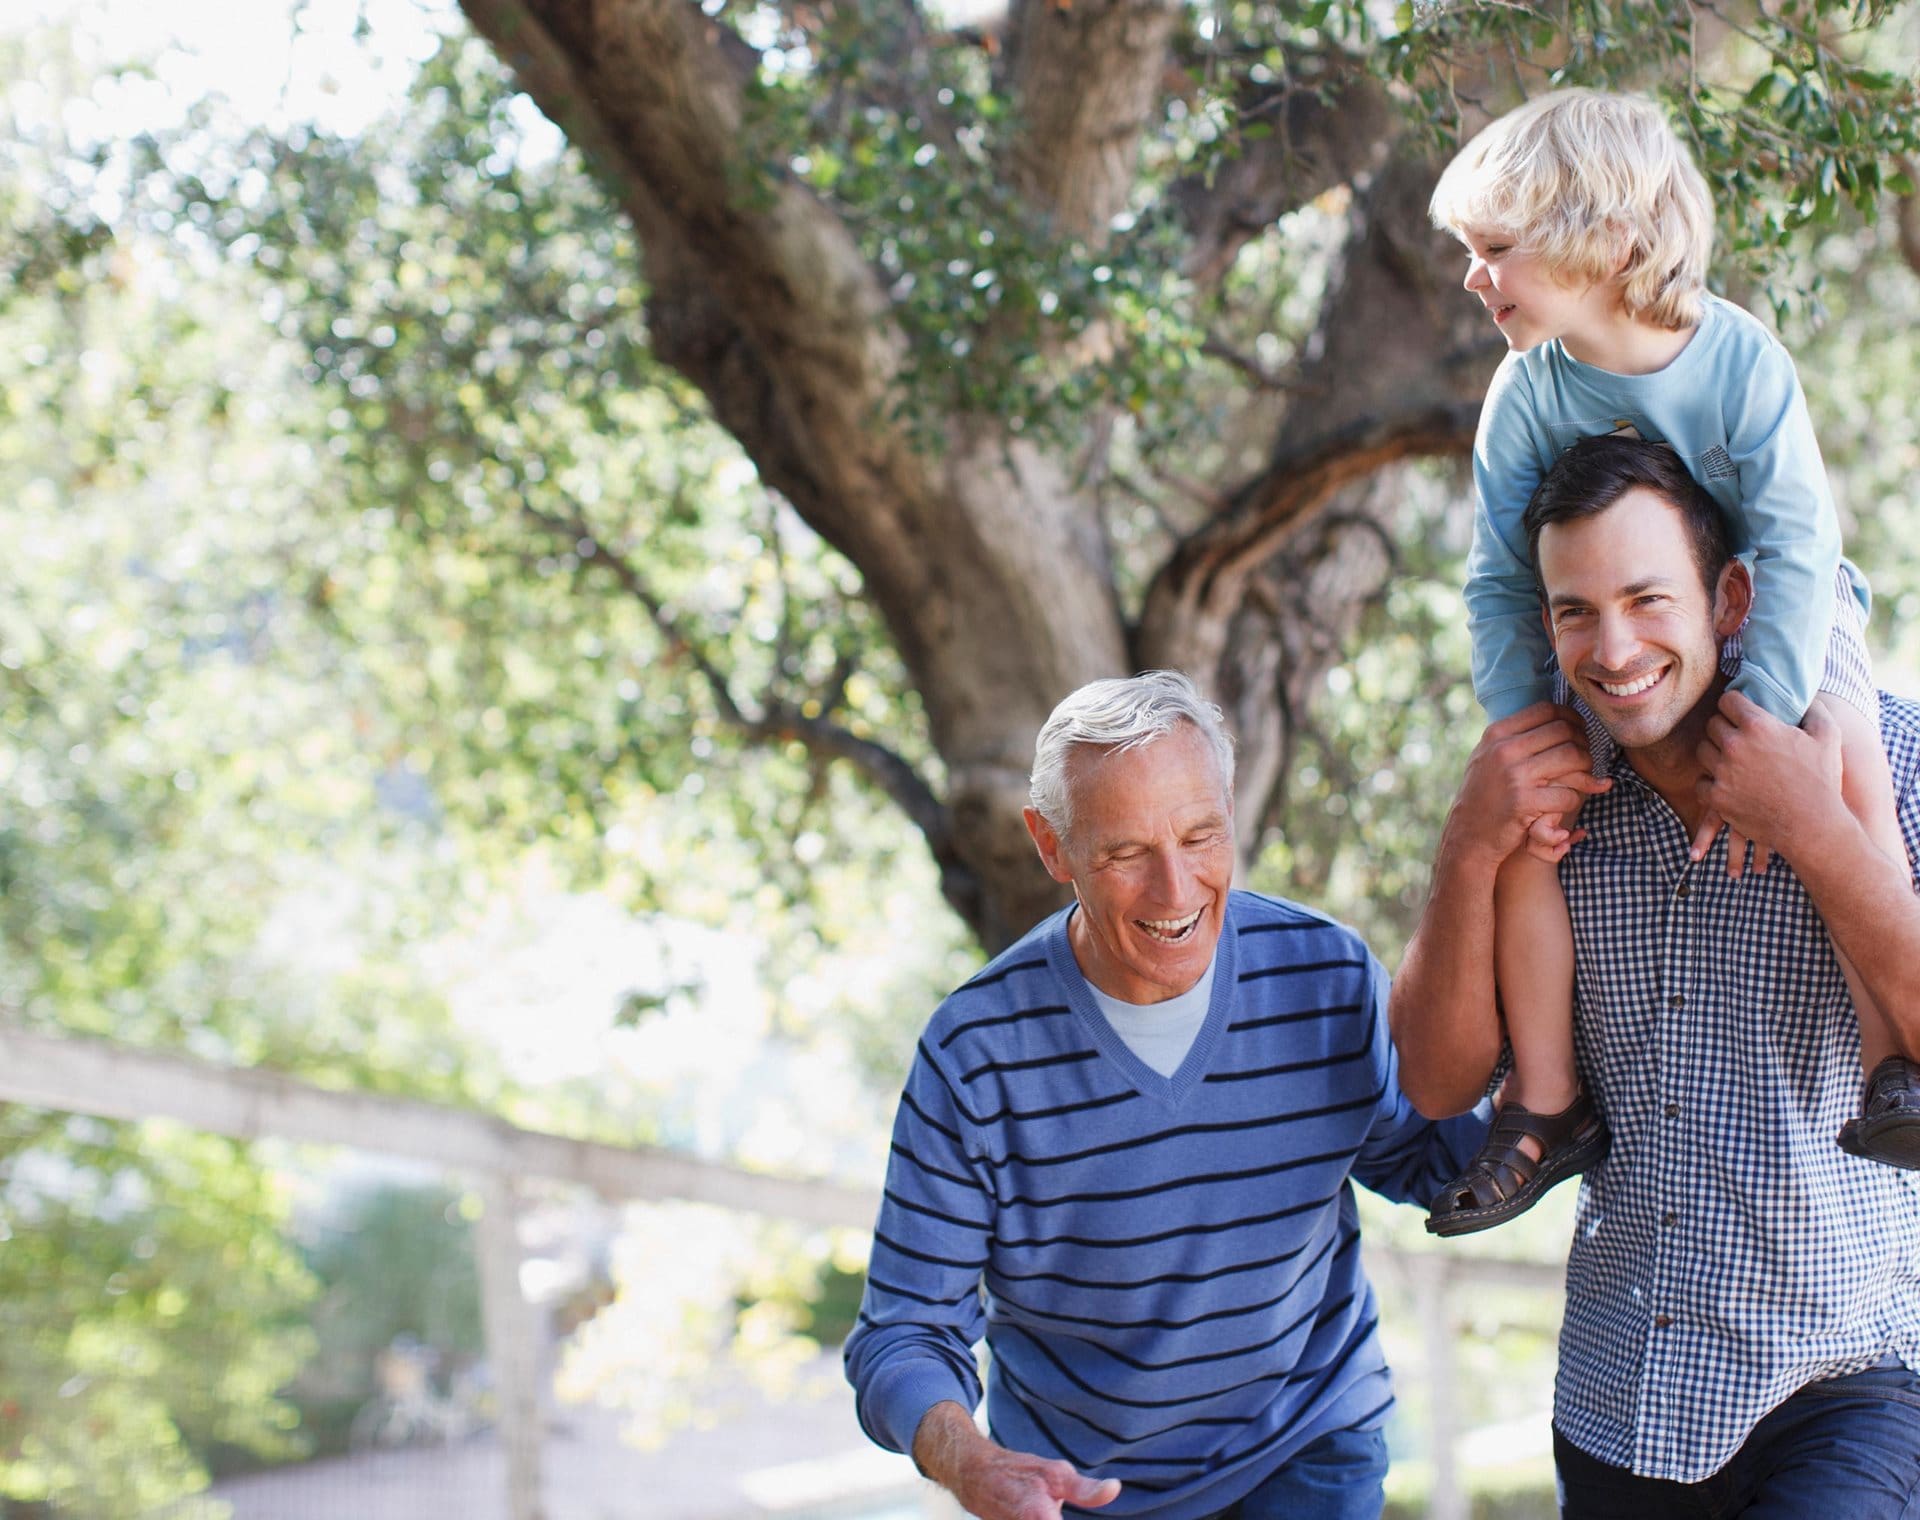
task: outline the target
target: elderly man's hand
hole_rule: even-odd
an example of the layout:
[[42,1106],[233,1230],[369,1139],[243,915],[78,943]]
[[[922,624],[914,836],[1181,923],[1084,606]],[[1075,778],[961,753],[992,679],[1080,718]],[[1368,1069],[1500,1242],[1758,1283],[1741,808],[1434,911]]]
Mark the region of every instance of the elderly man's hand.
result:
[[1010,1450],[981,1435],[969,1414],[956,1403],[943,1402],[927,1412],[915,1437],[913,1455],[921,1470],[952,1493],[968,1513],[982,1520],[1060,1520],[1063,1503],[1094,1509],[1110,1502],[1122,1491],[1118,1480],[1095,1481],[1082,1476],[1068,1463]]
[[[1448,828],[1462,831],[1460,840],[1501,861],[1527,843],[1531,826],[1540,818],[1555,820],[1574,809],[1587,796],[1606,791],[1612,784],[1609,779],[1592,777],[1583,721],[1572,709],[1542,702],[1489,726],[1470,759]],[[1582,833],[1576,830],[1551,841],[1559,846],[1577,841]]]
[[1766,840],[1790,862],[1817,844],[1846,813],[1842,792],[1842,749],[1839,729],[1815,706],[1799,729],[1782,722],[1742,695],[1731,690],[1723,695],[1696,755],[1707,774],[1698,785],[1702,802],[1732,829],[1755,840]]

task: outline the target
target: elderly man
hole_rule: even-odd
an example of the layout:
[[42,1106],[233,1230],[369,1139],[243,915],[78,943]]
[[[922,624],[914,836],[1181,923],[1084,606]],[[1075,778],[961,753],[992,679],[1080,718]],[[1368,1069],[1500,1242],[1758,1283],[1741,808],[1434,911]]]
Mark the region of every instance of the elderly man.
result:
[[[900,1104],[863,1310],[845,1355],[864,1427],[878,1443],[905,1452],[982,1520],[1053,1520],[1067,1507],[1135,1517],[1377,1517],[1386,1458],[1380,1428],[1392,1401],[1349,1178],[1396,1199],[1424,1201],[1485,1135],[1485,1115],[1430,1126],[1401,1097],[1385,1023],[1386,976],[1357,937],[1320,913],[1233,889],[1233,752],[1217,712],[1183,676],[1163,672],[1090,684],[1063,701],[1039,734],[1027,823],[1046,869],[1076,897],[942,1002],[923,1037]],[[986,1338],[989,1439],[972,1419],[981,1391],[972,1347]]]
[[[1584,1184],[1569,1264],[1553,1430],[1566,1518],[1736,1516],[1888,1520],[1920,1514],[1920,1201],[1920,1176],[1861,1159],[1834,1144],[1862,1089],[1859,1033],[1834,947],[1848,955],[1911,1051],[1920,1033],[1920,910],[1906,866],[1879,855],[1840,799],[1838,735],[1815,717],[1792,729],[1726,688],[1725,642],[1742,624],[1752,587],[1715,505],[1664,446],[1608,436],[1575,444],[1544,478],[1525,519],[1560,669],[1620,747],[1607,789],[1584,802],[1581,842],[1560,867],[1575,934],[1575,1035],[1582,1068],[1613,1135],[1611,1154]],[[1444,832],[1428,906],[1391,998],[1407,1091],[1430,1114],[1466,1107],[1486,1088],[1502,1044],[1493,983],[1493,880],[1534,816],[1571,807],[1589,786],[1571,714],[1542,705],[1490,726],[1473,757]],[[1920,837],[1920,706],[1881,696],[1881,723],[1905,837]],[[1701,863],[1689,861],[1691,833],[1710,807],[1748,837],[1769,841],[1787,864],[1732,878],[1724,835]],[[1914,1097],[1892,1061],[1877,1074],[1865,1124],[1909,1124]]]

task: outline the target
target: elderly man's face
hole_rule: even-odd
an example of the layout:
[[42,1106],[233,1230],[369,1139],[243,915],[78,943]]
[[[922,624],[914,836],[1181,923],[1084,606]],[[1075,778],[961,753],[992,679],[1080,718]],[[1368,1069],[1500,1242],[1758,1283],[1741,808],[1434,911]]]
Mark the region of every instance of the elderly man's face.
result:
[[1071,838],[1062,841],[1036,813],[1027,818],[1043,860],[1054,880],[1071,883],[1081,908],[1071,921],[1070,938],[1083,974],[1101,991],[1126,1002],[1149,1005],[1190,990],[1210,963],[1224,920],[1234,867],[1231,799],[1205,736],[1189,724],[1138,748],[1116,752],[1078,751],[1068,767],[1073,803]]
[[1720,641],[1740,625],[1747,603],[1745,570],[1735,563],[1722,572],[1712,598],[1704,588],[1681,513],[1651,489],[1633,488],[1602,513],[1580,520],[1549,525],[1539,534],[1538,554],[1549,635],[1567,680],[1624,750],[1642,749],[1665,740],[1701,704],[1716,676]]

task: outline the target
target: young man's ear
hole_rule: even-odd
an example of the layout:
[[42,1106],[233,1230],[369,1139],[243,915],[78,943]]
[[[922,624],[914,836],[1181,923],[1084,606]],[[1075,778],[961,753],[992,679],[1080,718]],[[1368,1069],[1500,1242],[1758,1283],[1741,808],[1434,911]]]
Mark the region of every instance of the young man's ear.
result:
[[1072,874],[1064,858],[1064,844],[1050,823],[1034,808],[1023,808],[1023,818],[1044,867],[1052,879],[1061,884],[1072,882]]
[[1714,632],[1720,639],[1728,638],[1742,626],[1751,610],[1753,591],[1750,573],[1743,561],[1734,557],[1723,568],[1716,584],[1714,600]]

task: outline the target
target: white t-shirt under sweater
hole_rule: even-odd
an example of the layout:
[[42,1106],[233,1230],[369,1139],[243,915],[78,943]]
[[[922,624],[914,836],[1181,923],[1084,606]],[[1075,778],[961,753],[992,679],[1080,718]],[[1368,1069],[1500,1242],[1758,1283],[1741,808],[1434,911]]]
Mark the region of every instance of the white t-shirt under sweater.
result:
[[1146,1005],[1134,1004],[1109,996],[1089,982],[1088,987],[1103,1016],[1137,1058],[1162,1076],[1171,1077],[1178,1071],[1207,1016],[1218,953],[1191,989],[1170,999]]

